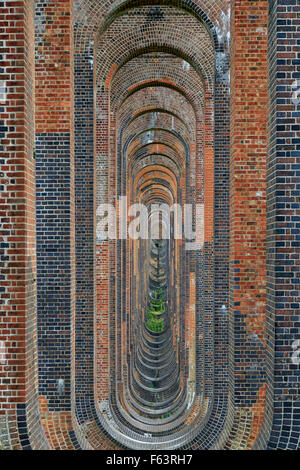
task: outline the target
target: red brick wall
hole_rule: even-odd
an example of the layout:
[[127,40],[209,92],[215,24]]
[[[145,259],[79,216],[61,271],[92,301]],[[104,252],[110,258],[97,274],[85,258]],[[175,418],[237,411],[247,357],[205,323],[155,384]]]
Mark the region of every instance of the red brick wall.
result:
[[[72,127],[73,121],[73,5],[72,0],[55,0],[47,2],[47,8],[40,10],[44,16],[44,24],[45,29],[37,42],[36,49],[37,54],[36,67],[36,132],[69,132]],[[36,10],[39,11],[38,5]]]
[[[109,277],[109,241],[99,241],[96,247],[96,304],[96,359],[95,363],[96,377],[96,395],[98,400],[108,400],[109,374]],[[107,92],[99,94],[97,97],[95,123],[96,139],[96,155],[95,159],[96,173],[96,208],[99,204],[108,202],[108,196],[107,182],[108,176],[108,161],[107,157],[109,150],[109,142],[108,138],[109,126],[109,105]]]
[[[1,136],[0,162],[1,166],[0,179],[1,190],[0,207],[0,258],[0,291],[1,295],[0,308],[0,340],[4,342],[4,358],[0,365],[0,415],[7,415],[12,448],[29,448],[28,437],[32,448],[47,446],[40,426],[37,397],[38,391],[37,367],[36,288],[35,191],[34,113],[34,2],[30,0],[24,1],[9,1],[1,3],[0,12],[1,70],[0,79],[6,88],[6,96],[0,104]],[[19,416],[26,417],[25,425],[17,431],[16,408]]]
[[266,171],[267,137],[266,127],[267,117],[267,23],[268,1],[232,1],[231,100],[231,170],[230,193],[230,288],[231,342],[235,341],[236,361],[232,358],[231,383],[235,388],[236,404],[242,407],[252,407],[254,418],[250,439],[252,443],[260,425],[265,401],[259,398],[259,391],[263,389],[265,379],[263,370],[265,355],[266,285]]
[[0,394],[0,414],[10,409],[13,413],[16,403],[26,402],[25,359],[26,337],[26,312],[35,312],[36,279],[35,262],[34,156],[33,72],[34,68],[33,43],[33,1],[27,0],[25,2],[9,1],[0,6],[0,30],[1,52],[3,56],[0,79],[6,84],[6,100],[0,104],[0,118],[3,126],[0,152],[1,166],[1,197],[0,202],[1,230],[0,234],[1,246],[1,274],[0,281],[1,293],[0,316],[0,340],[6,341],[6,367],[0,366],[1,381]]

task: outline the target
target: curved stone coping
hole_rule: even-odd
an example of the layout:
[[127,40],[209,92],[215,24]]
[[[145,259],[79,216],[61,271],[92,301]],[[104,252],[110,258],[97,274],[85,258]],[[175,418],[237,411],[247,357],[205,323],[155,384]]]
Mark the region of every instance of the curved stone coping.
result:
[[[165,449],[184,448],[183,445],[195,438],[198,430],[201,432],[202,416],[199,416],[201,423],[199,426],[199,419],[196,419],[196,427],[194,424],[195,420],[190,424],[186,426],[182,426],[177,428],[174,433],[165,435],[160,432],[157,437],[153,431],[152,436],[142,435],[133,431],[126,426],[122,425],[116,415],[114,410],[112,410],[114,417],[117,421],[119,426],[123,429],[125,435],[121,434],[120,438],[124,444],[128,438],[126,445],[130,448],[136,449],[141,448],[136,446],[137,441],[142,444],[144,449]],[[135,436],[134,443],[131,440]],[[117,401],[119,405],[119,400],[117,400]],[[120,414],[118,409],[118,415]],[[217,424],[215,420],[213,421]],[[184,404],[185,408],[186,404]]]
[[[166,406],[159,408],[152,408],[154,407],[149,408],[149,406],[145,405],[143,405],[139,402],[135,400],[135,397],[129,395],[130,394],[126,391],[127,395],[126,396],[126,400],[130,402],[130,407],[131,405],[138,411],[136,412],[143,413],[149,415],[157,416],[161,414],[165,414],[169,412],[175,407],[175,408],[182,405],[179,404],[183,401],[182,400],[186,398],[186,390],[184,389],[185,390],[181,390],[181,392],[176,399],[176,401],[166,405]],[[151,419],[153,418],[148,418]],[[127,397],[128,394],[128,398]]]
[[149,356],[152,356],[152,358],[156,358],[158,355],[163,356],[164,356],[170,347],[170,344],[172,344],[172,338],[171,338],[167,341],[163,345],[156,347],[152,344],[152,345],[147,344],[143,337],[141,342],[142,346],[141,346],[144,350],[145,352],[149,354]]
[[165,329],[161,332],[157,332],[150,330],[147,326],[147,320],[144,321],[143,326],[142,334],[148,333],[146,334],[152,339],[160,339],[163,337],[168,337],[172,332],[170,326],[169,316],[166,310],[164,313],[166,317],[166,324]]
[[148,385],[149,381],[152,385],[156,384],[158,388],[154,388],[153,390],[155,391],[160,389],[168,385],[171,386],[173,378],[178,376],[179,372],[178,368],[174,368],[174,369],[170,371],[162,377],[149,377],[144,374],[135,366],[135,371],[138,375],[139,376],[135,378],[141,383],[145,386],[148,387],[147,383]]
[[[172,430],[176,431],[180,426],[184,426],[184,417],[180,415],[182,415],[186,406],[183,402],[179,410],[177,406],[177,408],[169,417],[163,418],[156,417],[150,418],[146,418],[142,416],[135,412],[128,402],[124,399],[127,410],[120,405],[119,411],[122,415],[124,419],[132,425],[138,430],[151,432],[153,434],[159,434],[160,436],[164,434],[168,434],[172,433]],[[159,413],[162,415],[167,413]],[[173,407],[169,412],[170,413],[172,411]]]
[[152,331],[145,328],[142,333],[142,339],[144,339],[144,344],[149,347],[156,350],[160,349],[160,346],[164,348],[165,344],[170,344],[170,339],[172,339],[171,333],[171,329],[169,328],[161,333],[160,334],[159,332],[160,336],[156,336],[152,335]]
[[[177,369],[174,369],[171,373],[167,375],[167,379],[169,377],[170,381],[165,385],[161,384],[158,383],[162,381],[162,379],[156,380],[150,378],[148,379],[143,376],[143,375],[139,376],[138,372],[140,372],[136,369],[134,369],[135,373],[136,373],[135,378],[136,382],[141,384],[143,389],[150,392],[157,392],[157,393],[166,391],[167,389],[172,387],[174,382],[176,382],[177,379],[179,374]],[[154,388],[143,382],[150,382],[152,386],[153,385],[155,384],[151,382],[155,382],[158,387],[159,388]],[[141,382],[138,381],[141,380]]]
[[[162,377],[168,374],[166,373],[173,370],[177,367],[178,369],[178,365],[174,357],[170,360],[159,367],[145,367],[143,363],[139,360],[137,354],[133,362],[134,367],[140,368],[139,369],[139,370],[145,377],[154,377],[155,372],[156,373],[161,374],[161,378]],[[160,377],[158,376],[156,375],[156,377]]]
[[147,410],[147,414],[153,414],[154,416],[154,411],[157,411],[157,414],[161,414],[166,410],[170,411],[176,407],[178,402],[180,402],[180,398],[183,392],[180,389],[170,397],[167,399],[158,403],[153,403],[153,405],[149,406],[149,401],[139,396],[134,389],[129,389],[130,401],[136,410],[146,413],[141,410]]
[[[158,410],[154,409],[150,409],[141,406],[137,404],[136,410],[132,405],[127,396],[127,392],[123,396],[124,404],[128,410],[129,414],[133,416],[137,420],[142,422],[146,424],[153,424],[153,422],[158,423],[162,421],[165,423],[171,421],[172,419],[171,417],[161,419],[157,417],[160,415],[164,415],[168,413],[174,409],[174,405],[173,403],[169,406],[164,409]],[[178,399],[175,403],[175,407],[177,411],[173,413],[173,419],[178,418],[182,413],[186,411],[185,397],[181,394]],[[147,414],[148,416],[145,416],[139,413]],[[153,415],[152,417],[149,415]]]
[[[155,376],[147,375],[148,372],[141,370],[140,366],[135,362],[134,364],[135,368],[140,374],[142,376],[147,380],[154,381],[158,381],[163,380],[173,373],[173,372],[176,368],[179,374],[179,370],[177,365],[175,361],[173,364],[168,365],[164,368],[160,368],[159,371],[164,373],[160,376]],[[154,372],[158,369],[152,369],[152,372]],[[164,369],[167,369],[167,374],[166,372]]]
[[[163,372],[165,368],[166,370],[172,367],[174,367],[178,366],[175,359],[175,355],[174,353],[172,358],[170,355],[171,359],[171,360],[159,366],[147,366],[140,358],[138,354],[136,354],[135,361],[134,360],[135,365],[139,367],[143,372],[145,374],[149,373],[150,374],[154,371],[159,371]],[[143,371],[142,367],[143,368],[145,369]]]
[[[181,392],[181,388],[180,387],[176,388],[176,389],[171,396],[170,396],[166,399],[158,403],[154,403],[154,401],[152,406],[157,408],[160,407],[164,407],[176,399],[177,395]],[[139,395],[131,383],[130,391],[134,396],[136,400],[144,405],[149,406],[149,400],[147,400],[143,398]],[[149,390],[145,392],[149,393]]]
[[[165,367],[165,365],[163,363],[161,366],[157,365],[166,359],[164,358],[159,358],[151,359],[146,357],[141,353],[146,351],[142,350],[141,352],[138,348],[137,350],[140,357],[141,354],[143,356],[143,360],[147,360],[152,364],[154,368],[156,365],[157,368],[161,367]],[[175,360],[175,352],[172,348],[172,350],[170,350],[169,357],[167,354],[166,357],[168,358],[172,356]],[[148,354],[150,353],[145,352]],[[146,366],[148,365],[146,364],[145,364]],[[151,367],[152,367],[152,366],[148,366]]]
[[167,412],[173,409],[174,405],[178,406],[178,404],[180,401],[180,397],[185,396],[186,392],[185,387],[179,390],[179,394],[173,399],[169,399],[164,402],[156,402],[153,406],[149,407],[149,402],[138,396],[135,391],[128,388],[128,396],[132,404],[139,412],[144,413],[148,415],[157,415],[161,413]]
[[133,381],[143,390],[149,393],[156,395],[156,394],[165,392],[173,388],[180,378],[179,374],[174,374],[171,380],[173,381],[168,384],[166,384],[166,385],[155,389],[147,386],[142,383],[138,382],[138,381],[137,377],[133,374],[132,375]]
[[141,344],[141,349],[147,354],[145,355],[149,355],[149,359],[155,360],[159,354],[162,357],[164,357],[168,351],[170,347],[170,344],[172,344],[172,338],[166,342],[166,344],[159,348],[152,347],[146,344],[144,340],[145,339],[142,339]]

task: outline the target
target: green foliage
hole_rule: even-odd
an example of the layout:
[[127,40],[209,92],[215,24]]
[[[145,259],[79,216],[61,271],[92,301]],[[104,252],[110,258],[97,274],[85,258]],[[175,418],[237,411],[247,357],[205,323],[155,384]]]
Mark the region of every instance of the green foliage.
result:
[[147,326],[150,331],[161,333],[164,329],[164,319],[161,319],[151,318],[147,320]]
[[165,327],[165,323],[164,319],[159,317],[166,311],[164,298],[163,289],[159,288],[153,294],[146,317],[147,321],[146,325],[147,325],[148,329],[154,332],[163,332]]

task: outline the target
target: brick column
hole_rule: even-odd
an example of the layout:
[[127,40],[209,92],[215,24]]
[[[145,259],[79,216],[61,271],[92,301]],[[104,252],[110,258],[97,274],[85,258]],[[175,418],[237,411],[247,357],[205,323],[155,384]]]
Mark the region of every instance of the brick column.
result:
[[265,379],[266,303],[266,165],[267,143],[266,139],[267,107],[267,23],[268,1],[232,0],[231,47],[231,164],[230,197],[230,344],[231,378],[230,376],[232,398],[239,414],[239,408],[246,415],[249,422],[249,433],[245,438],[248,447],[254,442],[260,427],[264,410]]
[[36,312],[36,267],[35,244],[35,193],[34,174],[35,170],[34,151],[34,47],[33,0],[2,2],[0,8],[0,37],[1,53],[0,78],[1,93],[0,100],[0,190],[1,194],[0,203],[0,344],[1,351],[0,364],[0,429],[2,445],[16,449],[29,449],[38,445],[42,448],[46,447],[39,417],[37,391]]
[[[205,343],[204,342],[204,289],[203,285],[204,273],[204,257],[203,255],[204,247],[196,251],[195,258],[196,288],[196,333],[197,337],[196,344],[196,393],[200,396],[204,394]],[[197,144],[196,149],[196,190],[195,199],[197,204],[204,204],[204,119],[202,116],[197,118],[196,131],[196,140]],[[199,213],[198,216],[197,223],[204,227],[203,215]],[[178,250],[178,242],[177,247],[175,261],[177,264]]]
[[299,238],[300,216],[299,198],[300,164],[300,141],[299,137],[300,107],[299,24],[300,7],[298,1],[279,0],[270,2],[269,23],[269,52],[270,92],[269,147],[267,180],[268,194],[267,228],[268,284],[267,296],[268,332],[267,349],[268,353],[267,372],[268,381],[267,408],[269,412],[264,423],[267,429],[272,419],[271,413],[274,408],[273,425],[269,445],[269,449],[287,449],[294,450],[300,448],[299,426],[300,408],[299,377],[300,324],[299,320],[300,302],[299,290],[300,286],[299,271],[300,245]]
[[94,148],[94,105],[93,92],[94,88],[93,51],[87,51],[84,53],[75,55],[75,176],[76,226],[76,314],[75,325],[76,329],[75,356],[76,367],[75,374],[75,389],[77,408],[77,414],[79,421],[85,417],[82,411],[83,404],[90,403],[94,397],[94,314],[96,294],[95,275],[95,218],[96,214],[95,191],[96,182]]
[[[109,240],[97,240],[96,253],[96,280],[97,286],[96,339],[96,394],[98,400],[108,400],[109,394],[109,286]],[[108,178],[109,170],[108,165],[109,143],[109,98],[107,90],[103,91],[97,90],[96,120],[96,205],[108,203]]]
[[204,345],[205,351],[204,358],[205,368],[204,372],[205,388],[205,397],[211,400],[213,396],[213,379],[214,357],[214,257],[213,240],[214,218],[214,109],[213,93],[209,90],[209,84],[205,83],[205,90],[204,119],[204,231],[203,264],[204,314]]
[[73,101],[73,2],[69,0],[48,1],[44,2],[36,2],[36,184],[37,210],[37,262],[39,357],[39,393],[47,399],[49,411],[69,411],[71,403],[72,351],[74,330],[73,326],[75,305],[74,212],[74,198]]
[[229,137],[230,131],[230,114],[229,99],[230,93],[229,84],[229,58],[227,53],[217,50],[215,54],[216,62],[215,89],[215,113],[214,144],[215,148],[214,159],[214,173],[215,177],[214,186],[214,313],[214,329],[215,333],[214,364],[215,385],[214,392],[215,396],[226,395],[228,384],[228,313],[229,281],[229,171],[230,149]]

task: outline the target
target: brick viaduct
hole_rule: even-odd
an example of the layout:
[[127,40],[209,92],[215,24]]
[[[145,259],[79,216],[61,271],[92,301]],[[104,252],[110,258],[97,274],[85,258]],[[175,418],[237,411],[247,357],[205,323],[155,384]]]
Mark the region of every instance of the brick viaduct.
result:
[[[298,81],[300,77],[300,5],[298,0],[5,0],[0,2],[0,353],[0,449],[296,449],[300,447],[300,367],[296,349],[300,341],[300,248],[300,157]],[[107,203],[119,208],[123,199],[128,211],[132,204],[194,204],[203,209],[193,213],[193,226],[200,226],[196,249],[186,250],[187,240],[172,238],[167,242],[122,238],[103,240],[97,234],[99,204]]]

